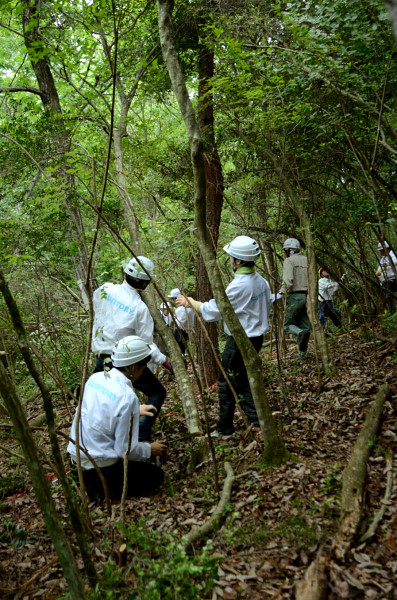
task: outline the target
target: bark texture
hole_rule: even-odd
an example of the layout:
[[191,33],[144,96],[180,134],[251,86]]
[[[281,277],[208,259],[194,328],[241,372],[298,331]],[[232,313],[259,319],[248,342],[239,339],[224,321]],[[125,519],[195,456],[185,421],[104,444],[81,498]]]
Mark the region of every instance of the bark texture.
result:
[[[54,462],[57,470],[57,475],[62,486],[72,526],[76,536],[87,575],[92,586],[94,587],[98,579],[96,571],[86,539],[82,520],[70,487],[66,474],[62,456],[58,441],[55,423],[55,418],[52,405],[51,395],[49,390],[36,367],[31,354],[25,329],[17,306],[6,282],[3,274],[0,269],[0,290],[10,315],[17,338],[19,348],[31,375],[41,392],[50,439]],[[17,402],[16,392],[11,395],[12,401]],[[35,468],[39,468],[40,462],[38,462]],[[23,416],[26,420],[24,413]]]
[[30,429],[19,398],[3,364],[0,361],[0,388],[3,399],[13,423],[16,435],[23,451],[37,500],[39,504],[47,529],[53,543],[69,588],[70,597],[76,600],[83,600],[86,596],[84,586],[77,564],[68,540],[59,520],[49,486],[43,471],[39,455]]
[[368,413],[365,422],[356,442],[349,462],[343,474],[341,501],[341,519],[338,532],[333,541],[332,548],[334,555],[342,561],[349,549],[360,524],[364,502],[364,497],[367,469],[367,464],[380,422],[385,401],[390,391],[389,385],[385,384],[380,388]]
[[[204,163],[206,178],[206,224],[210,240],[215,254],[217,246],[223,201],[223,193],[224,189],[222,168],[216,144],[214,129],[214,112],[212,92],[210,81],[214,74],[214,53],[203,41],[199,46],[199,77],[198,100],[198,123],[203,141]],[[216,361],[214,359],[211,346],[208,342],[207,337],[201,327],[196,329],[196,338],[199,369],[202,379],[207,387],[217,380],[219,373]],[[209,301],[213,296],[212,288],[201,252],[197,260],[196,280],[196,297],[203,301]],[[218,340],[217,327],[215,323],[205,323],[204,326],[212,343],[213,347],[218,348]]]
[[[31,65],[36,77],[43,106],[51,122],[50,132],[50,142],[52,146],[52,154],[56,157],[60,156],[60,163],[56,175],[60,191],[60,197],[70,225],[69,230],[71,238],[75,243],[78,250],[79,262],[76,266],[76,279],[82,282],[86,279],[88,260],[88,250],[86,244],[83,222],[79,208],[76,201],[74,177],[69,171],[70,167],[65,156],[71,146],[69,135],[63,120],[62,109],[46,49],[46,45],[40,30],[40,14],[43,4],[40,0],[21,0],[24,7],[22,14],[23,37]],[[88,289],[83,291],[88,294]]]
[[206,227],[206,182],[203,147],[201,136],[196,117],[188,92],[175,48],[173,38],[172,9],[173,3],[169,0],[158,0],[160,41],[163,55],[171,81],[186,127],[190,145],[194,182],[195,226],[195,236],[201,253],[213,288],[214,296],[223,319],[227,322],[231,332],[240,350],[247,369],[248,377],[264,440],[264,450],[263,459],[266,464],[278,464],[286,459],[289,455],[278,435],[264,388],[261,361],[247,337],[229,301],[224,292],[223,285]]

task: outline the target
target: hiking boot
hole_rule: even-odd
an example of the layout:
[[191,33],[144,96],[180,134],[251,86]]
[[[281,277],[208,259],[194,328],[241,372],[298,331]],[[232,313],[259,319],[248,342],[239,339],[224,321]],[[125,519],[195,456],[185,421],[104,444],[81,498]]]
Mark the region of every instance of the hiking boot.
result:
[[298,347],[300,352],[306,353],[308,347],[308,343],[310,335],[310,331],[308,330],[301,330],[297,337]]
[[211,432],[211,438],[216,438],[227,439],[233,437],[235,434],[235,432],[230,432],[232,433],[225,434],[217,430],[215,430]]

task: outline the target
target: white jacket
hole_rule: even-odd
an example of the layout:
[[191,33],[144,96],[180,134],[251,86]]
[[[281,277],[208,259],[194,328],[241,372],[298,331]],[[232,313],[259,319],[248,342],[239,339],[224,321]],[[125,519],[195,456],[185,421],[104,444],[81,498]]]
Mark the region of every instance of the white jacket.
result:
[[[94,374],[87,380],[84,390],[81,412],[79,439],[80,446],[86,449],[101,468],[113,464],[124,457],[127,450],[128,440],[130,415],[133,414],[133,421],[131,443],[129,455],[129,460],[140,461],[148,459],[151,454],[150,443],[138,442],[139,418],[139,402],[131,383],[121,372],[114,368],[106,373],[102,372]],[[80,452],[81,462],[83,467],[87,469],[94,468],[91,462],[81,450]],[[72,458],[76,459],[75,443],[69,442],[67,449]],[[76,414],[75,414],[70,434],[71,439],[75,439]]]
[[339,288],[339,284],[336,282],[334,282],[325,277],[319,278],[318,287],[318,301],[331,301],[333,295],[337,290]]
[[[272,303],[270,287],[267,281],[256,272],[250,273],[240,273],[237,271],[234,278],[225,290],[227,296],[232,305],[237,316],[248,337],[256,337],[265,333],[269,328],[268,316]],[[211,300],[202,304],[200,308],[201,315],[205,321],[218,321],[222,318],[214,299]],[[229,328],[225,324],[224,329],[227,334],[231,335]]]
[[388,254],[386,254],[381,258],[380,263],[381,268],[382,266],[382,271],[379,278],[380,282],[395,280],[396,276],[393,270],[392,264],[394,264],[396,270],[397,268],[397,260],[396,256],[393,251],[390,250]]
[[[96,354],[110,354],[117,341],[128,335],[136,335],[142,338],[146,343],[154,345],[153,339],[154,323],[148,308],[142,299],[138,291],[125,282],[121,284],[115,284],[108,282],[99,287],[93,294],[94,318],[92,337],[92,351]],[[167,359],[155,345],[151,360],[156,364],[163,364]]]
[[182,306],[176,308],[174,315],[176,321],[178,326],[183,330],[190,334],[194,327],[194,318],[195,320],[194,310],[191,308],[186,308]]

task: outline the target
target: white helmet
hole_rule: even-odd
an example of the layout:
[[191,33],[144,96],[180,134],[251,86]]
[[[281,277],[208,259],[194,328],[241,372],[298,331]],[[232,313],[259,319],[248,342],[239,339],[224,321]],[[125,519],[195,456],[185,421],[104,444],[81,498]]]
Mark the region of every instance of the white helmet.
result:
[[179,288],[176,288],[172,289],[168,296],[168,298],[174,298],[174,299],[181,295],[181,290],[180,292]]
[[170,309],[171,307],[170,303],[169,302],[165,302],[160,305],[160,309]]
[[292,250],[299,250],[300,248],[300,241],[294,238],[289,238],[284,241],[283,248],[285,250],[291,249]]
[[387,241],[382,242],[384,243],[378,243],[378,250],[382,250],[387,249],[390,247]]
[[[154,264],[151,260],[146,257],[142,256],[138,256],[137,258],[132,258],[126,266],[124,272],[128,275],[136,279],[150,281],[151,279],[156,277],[154,268]],[[141,264],[138,263],[138,259],[139,261]]]
[[112,353],[111,358],[112,362],[115,367],[122,367],[134,364],[146,358],[152,354],[152,348],[139,337],[135,335],[127,336],[119,340],[114,347]]
[[238,236],[223,248],[223,250],[233,257],[239,259],[243,261],[255,261],[259,258],[261,251],[258,244],[256,240],[250,237],[246,236]]

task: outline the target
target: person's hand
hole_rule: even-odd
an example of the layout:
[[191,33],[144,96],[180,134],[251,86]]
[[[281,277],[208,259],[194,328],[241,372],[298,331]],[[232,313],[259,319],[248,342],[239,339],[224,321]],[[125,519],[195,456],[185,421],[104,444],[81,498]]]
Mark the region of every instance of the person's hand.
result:
[[181,295],[176,298],[175,302],[177,306],[181,306],[185,307],[185,308],[189,306],[187,299],[187,298],[182,295]]
[[145,404],[140,406],[140,416],[146,416],[151,417],[155,415],[157,411],[156,407],[153,405],[152,405]]
[[160,441],[151,443],[151,456],[155,456],[153,457],[159,456],[164,453],[167,449],[167,445],[166,445],[164,440]]

